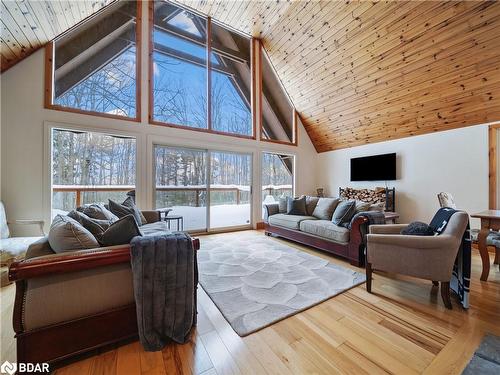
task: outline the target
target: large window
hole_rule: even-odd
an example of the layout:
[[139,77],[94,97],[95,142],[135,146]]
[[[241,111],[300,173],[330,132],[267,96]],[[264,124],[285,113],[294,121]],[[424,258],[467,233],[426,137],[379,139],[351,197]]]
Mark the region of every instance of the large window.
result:
[[180,126],[251,137],[253,133],[251,103],[252,68],[251,63],[251,40],[215,24],[208,18],[201,17],[169,2],[156,1],[151,4],[154,22],[152,34],[152,89],[150,115],[153,123]]
[[290,144],[296,144],[296,112],[273,67],[263,47],[261,47],[262,90],[262,111],[261,140]]
[[251,154],[181,148],[158,145],[154,147],[155,157],[155,209],[169,210],[167,216],[178,215],[183,216],[184,229],[197,232],[230,227],[251,225],[251,192],[252,158]]
[[129,195],[135,196],[136,166],[136,142],[134,138],[120,137],[98,133],[69,130],[53,129],[51,134],[52,158],[52,216],[61,213],[66,213],[84,204],[97,203],[107,203],[109,199],[123,201]]
[[293,196],[293,184],[294,162],[294,156],[290,155],[264,152],[262,155],[262,174],[261,178],[262,182],[262,203],[273,203],[278,201],[280,197],[284,197]]
[[137,21],[137,3],[133,1],[120,1],[104,10],[94,17],[55,40],[47,49],[48,58],[53,64],[47,64],[46,69],[52,69],[49,80],[46,101],[46,106],[50,108],[97,113],[106,116],[139,119],[138,107],[139,87],[137,80],[139,55],[137,46],[140,45],[136,31],[140,26]]

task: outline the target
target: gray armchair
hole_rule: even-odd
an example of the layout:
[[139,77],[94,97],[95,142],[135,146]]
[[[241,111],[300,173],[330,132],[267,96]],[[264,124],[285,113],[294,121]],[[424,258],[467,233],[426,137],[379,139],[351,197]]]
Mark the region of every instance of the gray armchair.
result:
[[376,270],[407,275],[433,281],[434,285],[441,283],[441,296],[446,307],[451,309],[450,290],[449,285],[452,274],[454,262],[461,244],[463,234],[466,229],[468,221],[468,215],[464,212],[457,212],[452,216],[443,233],[437,236],[400,235],[401,230],[407,226],[405,224],[385,225],[373,225],[369,227],[370,232],[367,237],[366,267],[367,285],[367,291],[371,293],[372,281],[372,272]]

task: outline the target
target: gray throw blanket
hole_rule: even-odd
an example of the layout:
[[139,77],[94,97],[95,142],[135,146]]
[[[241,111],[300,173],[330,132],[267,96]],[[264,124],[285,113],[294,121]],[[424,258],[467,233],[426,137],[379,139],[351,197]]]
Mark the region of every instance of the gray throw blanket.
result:
[[352,224],[359,216],[363,216],[367,218],[368,220],[367,226],[368,225],[377,225],[384,224],[386,223],[385,218],[384,212],[380,211],[362,211],[364,212],[359,212],[354,215],[349,224],[348,228],[350,229]]
[[146,351],[155,351],[160,350],[172,340],[178,343],[183,343],[188,340],[191,329],[196,323],[196,292],[198,277],[196,254],[193,249],[191,236],[180,232],[155,236],[134,237],[131,242],[131,257],[134,291],[137,313],[138,329],[141,343]]

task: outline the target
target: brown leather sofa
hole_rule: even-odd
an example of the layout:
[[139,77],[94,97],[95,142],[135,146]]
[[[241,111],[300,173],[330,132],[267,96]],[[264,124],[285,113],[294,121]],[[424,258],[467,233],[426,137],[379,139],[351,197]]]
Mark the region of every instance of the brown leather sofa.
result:
[[[13,263],[9,270],[9,278],[16,283],[16,293],[13,318],[13,323],[17,341],[17,362],[46,362],[55,364],[69,357],[110,344],[137,337],[137,326],[130,260],[130,245],[124,245],[65,252],[56,254],[50,248],[49,241],[45,238],[30,246],[25,260]],[[142,211],[151,227],[160,225],[160,214],[156,211]],[[193,249],[199,250],[199,239],[193,239]]]

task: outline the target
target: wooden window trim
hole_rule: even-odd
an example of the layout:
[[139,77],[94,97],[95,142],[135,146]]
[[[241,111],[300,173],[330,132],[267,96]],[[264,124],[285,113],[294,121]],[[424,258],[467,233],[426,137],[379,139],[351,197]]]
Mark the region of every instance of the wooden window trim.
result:
[[[53,104],[54,62],[54,40],[50,41],[45,48],[45,87],[44,108],[54,110],[100,117],[136,122],[141,122],[141,76],[142,64],[141,60],[142,50],[142,1],[136,1],[137,10],[136,11],[136,116],[132,117],[116,115],[93,111],[82,110],[74,108]],[[75,26],[76,29],[80,24],[80,23]]]
[[211,118],[211,71],[210,67],[211,43],[211,28],[212,22],[211,18],[193,11],[176,3],[174,5],[207,19],[207,38],[206,42],[207,62],[206,68],[207,72],[207,128],[197,128],[184,125],[165,122],[154,119],[153,70],[153,60],[154,44],[153,40],[154,26],[154,1],[150,1],[148,5],[149,33],[149,51],[148,55],[149,59],[148,86],[149,95],[148,122],[152,125],[199,132],[238,138],[243,139],[256,140],[257,128],[256,130],[255,101],[254,97],[256,89],[256,71],[254,62],[255,54],[253,49],[254,37],[250,39],[251,48],[251,97],[252,135],[237,134],[214,130],[212,129]]
[[[286,145],[293,146],[298,146],[298,113],[295,108],[287,93],[282,84],[281,85],[283,90],[287,96],[289,102],[293,110],[293,142],[281,141],[280,140],[266,139],[264,136],[263,128],[262,107],[263,100],[262,99],[263,94],[262,63],[262,58],[264,47],[260,39],[256,39],[258,43],[258,56],[257,60],[259,68],[259,84],[260,89],[258,93],[259,107],[260,131],[259,131],[260,141],[270,143]],[[275,71],[273,66],[274,73]],[[269,63],[270,61],[268,57]]]
[[496,210],[497,208],[497,162],[498,164],[497,155],[497,132],[500,128],[500,124],[489,125],[488,132],[488,143],[489,165],[489,209]]

